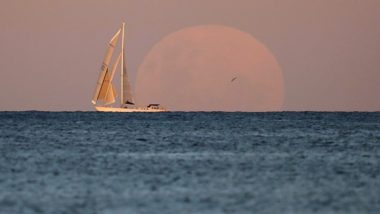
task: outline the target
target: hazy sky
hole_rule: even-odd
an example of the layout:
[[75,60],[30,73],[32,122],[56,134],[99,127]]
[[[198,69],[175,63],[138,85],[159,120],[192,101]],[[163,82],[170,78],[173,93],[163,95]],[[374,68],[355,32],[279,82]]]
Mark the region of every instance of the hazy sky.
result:
[[134,86],[137,69],[150,49],[165,36],[186,27],[211,24],[226,25],[248,33],[263,43],[276,58],[283,71],[285,92],[284,110],[380,110],[380,0],[283,0],[279,1],[263,0],[259,1],[249,0],[118,0],[89,0],[85,1],[71,0],[60,1],[44,0],[2,0],[0,10],[0,75],[0,110],[93,110],[90,100],[92,96],[107,42],[123,20],[127,21],[127,47],[129,72]]

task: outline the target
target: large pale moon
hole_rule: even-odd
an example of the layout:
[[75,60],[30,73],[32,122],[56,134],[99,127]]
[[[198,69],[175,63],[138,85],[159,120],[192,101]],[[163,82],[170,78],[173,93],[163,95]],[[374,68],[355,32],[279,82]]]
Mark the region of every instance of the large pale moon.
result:
[[140,104],[159,103],[172,111],[280,111],[283,105],[284,91],[282,71],[275,58],[265,46],[249,34],[230,27],[213,25],[186,28],[168,35],[155,45],[147,55],[138,70],[136,86],[136,101]]

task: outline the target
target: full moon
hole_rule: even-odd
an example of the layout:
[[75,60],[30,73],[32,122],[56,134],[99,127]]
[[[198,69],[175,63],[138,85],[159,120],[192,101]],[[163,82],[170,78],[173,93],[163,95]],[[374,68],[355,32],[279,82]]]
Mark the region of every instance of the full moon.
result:
[[146,56],[138,70],[136,85],[136,102],[142,104],[159,103],[172,111],[280,111],[283,105],[284,93],[284,86],[282,72],[273,54],[261,43],[249,34],[230,27],[213,25],[205,25],[186,28],[168,35],[155,45]]

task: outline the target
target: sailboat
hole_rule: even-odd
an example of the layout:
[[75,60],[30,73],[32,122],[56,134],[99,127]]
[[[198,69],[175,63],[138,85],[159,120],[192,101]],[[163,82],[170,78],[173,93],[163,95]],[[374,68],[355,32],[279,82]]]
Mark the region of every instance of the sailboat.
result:
[[[106,112],[163,112],[168,111],[159,104],[150,104],[144,107],[140,107],[136,106],[133,97],[127,73],[125,58],[124,39],[124,35],[125,23],[122,23],[121,27],[111,39],[108,46],[103,62],[101,69],[100,74],[92,101],[97,111]],[[113,81],[114,75],[119,65],[120,69],[120,103],[119,107],[115,107],[116,100],[117,94]],[[110,64],[112,57],[120,36],[121,33],[121,48],[120,52],[117,57],[112,66]]]

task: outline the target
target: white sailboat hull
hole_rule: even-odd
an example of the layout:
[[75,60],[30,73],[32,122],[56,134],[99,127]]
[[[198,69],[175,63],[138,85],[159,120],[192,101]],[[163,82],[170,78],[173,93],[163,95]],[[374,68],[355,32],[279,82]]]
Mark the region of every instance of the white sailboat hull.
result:
[[154,109],[146,107],[141,107],[127,108],[123,108],[107,107],[95,106],[96,111],[103,112],[126,112],[124,113],[131,112],[167,112],[167,110],[162,108],[156,109]]

